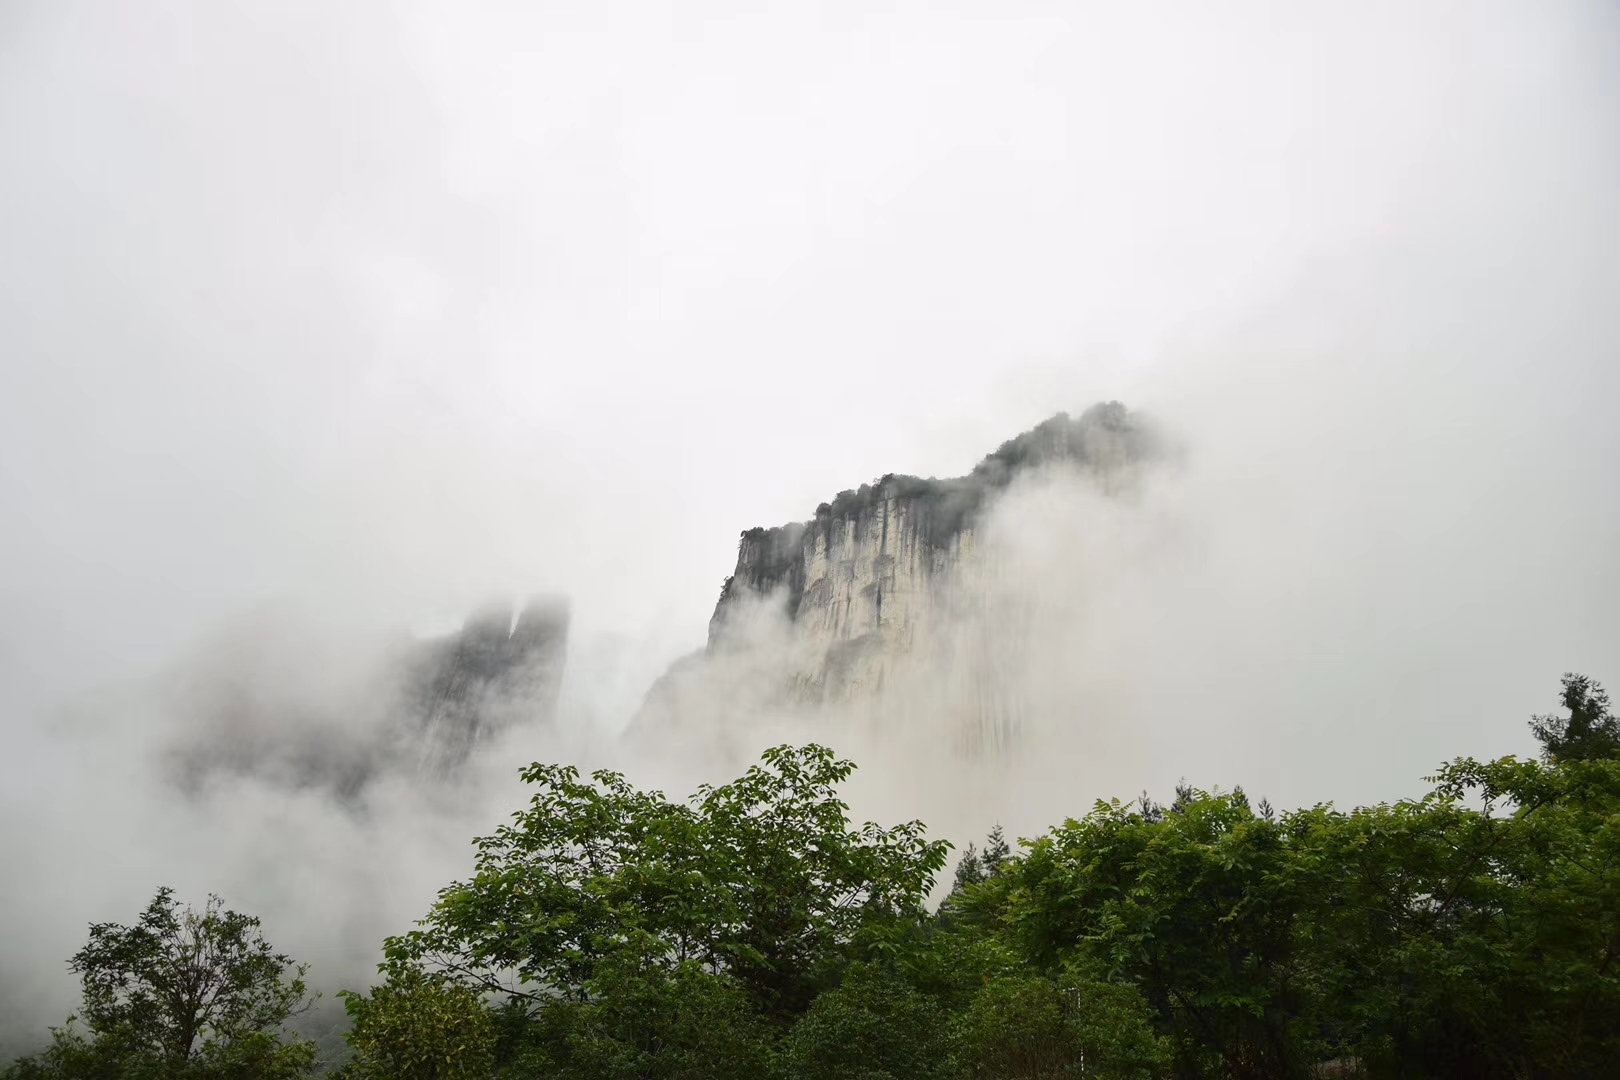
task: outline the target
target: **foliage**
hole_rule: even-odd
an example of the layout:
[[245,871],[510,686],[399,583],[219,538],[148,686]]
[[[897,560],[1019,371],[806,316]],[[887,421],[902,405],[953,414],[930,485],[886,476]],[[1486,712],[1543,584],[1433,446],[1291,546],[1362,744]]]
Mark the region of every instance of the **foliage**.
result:
[[[1548,765],[1507,758],[1491,763],[1458,760],[1440,771],[1434,793],[1424,802],[1346,815],[1340,822],[1341,844],[1326,850],[1330,856],[1359,847],[1362,877],[1340,879],[1355,888],[1324,896],[1317,940],[1319,962],[1357,974],[1339,994],[1345,1009],[1369,1021],[1356,1051],[1389,1073],[1419,1061],[1436,1076],[1464,1061],[1480,1076],[1608,1076],[1620,1053],[1620,763],[1611,759]],[[1386,913],[1378,926],[1351,916],[1349,904],[1376,898]]]
[[782,1049],[782,1080],[946,1080],[952,1075],[947,1015],[938,1003],[882,969],[861,964],[851,969],[842,985],[821,995],[787,1036]]
[[942,906],[936,917],[911,921],[896,921],[877,928],[863,938],[859,959],[869,966],[894,976],[954,1013],[966,1007],[983,985],[995,978],[1022,970],[1022,958],[998,935],[986,932],[982,926],[968,926],[954,914],[954,909]]
[[981,883],[986,878],[983,863],[972,842],[964,851],[958,862],[954,875],[952,890],[953,895],[961,892],[969,886]]
[[351,1080],[467,1080],[489,1076],[494,1062],[495,1030],[492,1016],[476,992],[415,968],[400,966],[389,972],[387,980],[367,995],[344,991],[344,1002],[352,1025],[347,1037],[356,1059],[343,1072]]
[[1035,973],[1019,972],[986,983],[960,1018],[955,1034],[958,1055],[968,1075],[1020,1080],[1024,1078],[1062,1078],[1082,1076],[1081,1051],[1069,1020],[1070,1005],[1061,988],[1050,979]]
[[609,965],[599,971],[585,1000],[559,1000],[540,1010],[514,998],[505,1009],[502,1026],[506,1037],[497,1051],[498,1075],[518,1077],[541,1075],[568,1080],[750,1080],[768,1073],[773,1032],[741,986],[728,976],[714,974],[689,961],[672,969],[625,970]]
[[892,499],[906,505],[922,540],[932,549],[948,548],[977,518],[994,497],[1024,471],[1057,462],[1075,462],[1106,468],[1162,456],[1165,450],[1152,426],[1117,401],[1095,403],[1078,417],[1059,412],[1001,445],[962,477],[940,478],[891,473],[837,494],[832,500],[817,505],[812,520],[775,528],[755,527],[741,532],[738,569],[747,576],[740,584],[729,578],[721,590],[721,607],[741,584],[762,596],[785,584],[788,614],[796,613],[804,588],[804,544],[819,536],[824,543],[847,521],[860,519]]
[[852,829],[836,788],[854,768],[821,746],[767,750],[763,762],[729,785],[702,788],[688,805],[671,802],[658,792],[638,792],[619,774],[598,771],[587,784],[570,767],[534,765],[523,776],[539,790],[512,824],[477,842],[476,875],[447,888],[420,929],[387,943],[391,962],[425,965],[478,988],[523,996],[541,1005],[555,998],[584,1001],[602,971],[674,970],[689,965],[734,978],[764,1012],[782,1019],[802,1012],[820,989],[832,983],[861,930],[884,920],[917,915],[945,856],[945,844],[926,840],[920,822]]
[[61,1028],[53,1029],[51,1045],[40,1054],[17,1061],[0,1074],[8,1080],[289,1080],[310,1075],[316,1067],[314,1045],[303,1040],[285,1041],[273,1032],[250,1032],[228,1043],[213,1043],[182,1063],[155,1054],[128,1030],[96,1034],[81,1032],[72,1018]]
[[1168,1060],[1167,1046],[1152,1028],[1152,1012],[1135,986],[1079,978],[1067,972],[1056,979],[1025,971],[1001,977],[987,983],[961,1016],[956,1033],[957,1052],[966,1076],[1018,1080],[1058,1080],[1085,1077],[1109,1080],[1150,1080],[1161,1073]]
[[1290,1075],[1309,1056],[1299,1018],[1293,926],[1300,895],[1315,885],[1310,874],[1289,861],[1283,829],[1256,817],[1241,796],[1189,792],[1180,807],[1156,822],[1128,804],[1102,803],[1082,821],[1071,821],[1036,841],[1009,871],[1014,883],[1004,918],[1027,956],[1043,969],[1076,961],[1141,988],[1174,1043],[1178,1071],[1191,1076],[1222,1066],[1234,1076]]
[[1000,873],[1011,856],[1010,846],[1006,840],[1001,826],[997,824],[993,828],[987,839],[981,858],[981,862],[986,877],[992,877]]
[[1139,988],[1128,984],[1076,977],[1071,973],[1064,979],[1064,986],[1073,1002],[1069,1023],[1079,1043],[1085,1075],[1103,1080],[1144,1080],[1161,1075],[1170,1058],[1168,1043],[1153,1029],[1152,1014]]
[[[960,859],[949,896],[933,915],[922,906],[947,853],[918,823],[852,828],[837,789],[854,767],[820,746],[775,748],[739,779],[679,803],[635,788],[618,774],[536,764],[524,772],[535,794],[509,825],[478,841],[474,877],[448,887],[415,932],[388,941],[381,985],[344,998],[352,1022],[350,1080],[549,1077],[555,1080],[1061,1080],[1286,1080],[1351,1075],[1371,1080],[1593,1080],[1614,1075],[1620,1056],[1620,753],[1609,742],[1615,723],[1600,685],[1579,675],[1564,677],[1565,717],[1533,719],[1540,760],[1453,761],[1440,767],[1423,797],[1344,811],[1323,804],[1280,813],[1265,800],[1178,783],[1170,804],[1104,802],[1012,851],[999,827]],[[303,999],[302,972],[262,942],[255,920],[219,909],[181,913],[165,889],[134,928],[99,924],[72,964],[85,980],[84,1019],[57,1030],[48,1051],[12,1065],[7,1080],[294,1077],[311,1069],[309,1044],[283,1041],[278,1026]]]
[[[13,1066],[9,1077],[185,1077],[256,1080],[302,1075],[314,1068],[313,1044],[283,1037],[280,1026],[308,1005],[302,967],[272,949],[260,932],[258,918],[224,909],[219,897],[210,897],[202,910],[181,907],[170,888],[161,888],[133,927],[103,922],[91,925],[88,943],[70,960],[70,968],[81,976],[83,1000],[80,1015],[54,1031],[50,1049]],[[87,1030],[81,1032],[74,1021],[82,1020]]]
[[1072,962],[1140,989],[1172,1045],[1177,1076],[1294,1077],[1327,1060],[1352,1060],[1369,1076],[1596,1077],[1620,1054],[1620,759],[1552,759],[1546,762],[1458,760],[1441,769],[1427,797],[1343,812],[1319,806],[1284,814],[1251,811],[1247,798],[1183,788],[1169,810],[1108,803],[1038,839],[1010,868],[1006,887],[976,891],[1037,971]]
[[1562,679],[1562,705],[1571,711],[1568,718],[1551,715],[1534,717],[1531,724],[1533,733],[1542,746],[1544,759],[1553,762],[1620,756],[1620,720],[1610,711],[1608,693],[1598,684],[1585,675],[1566,673]]
[[985,905],[985,897],[993,893],[980,887],[999,875],[1012,858],[1011,851],[999,824],[992,829],[981,852],[970,843],[959,860],[955,872],[951,890],[940,906],[939,917],[941,921],[948,924]]

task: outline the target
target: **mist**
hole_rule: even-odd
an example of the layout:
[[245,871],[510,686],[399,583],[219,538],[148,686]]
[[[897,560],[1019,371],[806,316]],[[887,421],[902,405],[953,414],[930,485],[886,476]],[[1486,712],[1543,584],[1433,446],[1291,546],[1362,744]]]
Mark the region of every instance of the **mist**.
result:
[[[1219,4],[592,5],[581,10],[470,4],[21,3],[0,12],[0,854],[1,1041],[37,1036],[74,1007],[66,961],[92,920],[129,920],[160,883],[255,913],[326,991],[367,979],[383,935],[406,929],[522,796],[516,765],[537,758],[621,766],[676,795],[732,773],[778,737],[822,734],[862,765],[851,796],[858,816],[921,818],[961,844],[997,821],[1026,836],[1100,798],[1235,783],[1280,805],[1399,797],[1447,757],[1529,752],[1525,718],[1552,707],[1561,671],[1620,681],[1620,426],[1620,16],[1609,3]],[[973,763],[930,736],[928,696],[888,735],[843,716],[719,724],[685,756],[650,760],[619,736],[669,662],[699,647],[742,528],[801,520],[832,494],[891,471],[951,477],[1042,417],[1108,398],[1150,414],[1186,448],[1182,462],[1112,500],[1061,474],[1030,478],[993,507],[983,529],[1010,571],[1005,596],[1040,598],[1040,648],[1020,655],[1015,681],[1037,704],[1022,751]],[[556,722],[497,739],[444,784],[390,771],[352,801],[259,776],[179,791],[163,763],[192,730],[155,687],[216,673],[221,635],[272,610],[290,631],[245,650],[283,682],[324,661],[295,692],[359,723],[387,641],[444,631],[489,597],[566,595],[573,618]]]

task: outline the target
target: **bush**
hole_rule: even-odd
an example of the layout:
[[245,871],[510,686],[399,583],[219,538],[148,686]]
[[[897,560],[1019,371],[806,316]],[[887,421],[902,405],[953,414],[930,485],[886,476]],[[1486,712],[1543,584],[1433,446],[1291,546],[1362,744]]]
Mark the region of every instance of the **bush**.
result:
[[957,1056],[967,1076],[1015,1080],[1143,1080],[1160,1075],[1168,1062],[1167,1046],[1153,1031],[1149,1007],[1135,987],[1070,977],[1060,981],[1025,973],[994,979],[977,995],[958,1024],[956,1035]]
[[408,967],[393,969],[384,984],[373,988],[370,997],[346,991],[343,995],[352,1026],[347,1038],[357,1057],[342,1073],[349,1080],[465,1080],[489,1076],[493,1066],[494,1028],[490,1014],[475,992]]
[[952,1075],[946,1015],[937,1003],[893,976],[865,964],[853,967],[840,987],[822,994],[787,1036],[783,1048],[781,1074],[784,1080],[944,1080]]

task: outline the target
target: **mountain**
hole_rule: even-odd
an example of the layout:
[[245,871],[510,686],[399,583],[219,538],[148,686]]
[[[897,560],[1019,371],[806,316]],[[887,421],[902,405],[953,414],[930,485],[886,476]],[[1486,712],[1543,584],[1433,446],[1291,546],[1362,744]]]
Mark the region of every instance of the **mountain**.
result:
[[418,752],[417,767],[430,775],[443,776],[454,772],[477,745],[518,724],[550,722],[554,715],[567,655],[568,611],[559,601],[532,602],[516,612],[510,605],[492,605],[468,618],[460,632],[423,643],[402,665],[406,687],[403,727]]
[[1162,456],[1161,442],[1151,427],[1116,401],[1094,405],[1076,418],[1062,412],[999,446],[964,477],[944,479],[889,474],[820,505],[811,520],[742,532],[735,571],[723,584],[703,651],[679,661],[653,688],[630,730],[632,737],[657,739],[712,722],[712,714],[854,707],[893,716],[924,699],[966,753],[994,752],[1018,738],[1020,702],[1006,692],[1019,644],[1020,621],[996,586],[997,560],[987,556],[983,524],[1002,496],[1022,479],[1058,473],[1083,477],[1088,486],[1109,497],[1132,485],[1139,465]]
[[520,725],[544,725],[553,721],[567,647],[569,614],[563,603],[545,599],[516,609],[510,604],[491,604],[475,612],[458,631],[431,639],[404,638],[391,642],[335,638],[300,620],[264,612],[226,629],[160,681],[158,707],[176,727],[165,756],[168,774],[183,790],[196,791],[212,781],[249,777],[286,789],[321,788],[346,803],[358,800],[368,785],[390,773],[432,783],[453,779],[477,747]]

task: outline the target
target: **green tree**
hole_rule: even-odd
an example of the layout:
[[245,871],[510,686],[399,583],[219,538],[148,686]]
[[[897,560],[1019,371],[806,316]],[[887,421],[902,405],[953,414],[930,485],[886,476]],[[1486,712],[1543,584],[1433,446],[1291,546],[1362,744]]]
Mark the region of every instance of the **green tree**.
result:
[[1063,1080],[1081,1075],[1080,1051],[1068,1022],[1068,1006],[1061,989],[1048,979],[1026,971],[987,982],[960,1019],[955,1034],[958,1056],[968,1077],[993,1077],[999,1080]]
[[[81,976],[83,1001],[79,1015],[54,1032],[51,1047],[39,1056],[16,1064],[8,1077],[187,1077],[253,1080],[298,1076],[314,1068],[313,1044],[284,1035],[281,1025],[308,1006],[303,968],[272,949],[260,933],[258,918],[224,909],[220,898],[211,896],[201,911],[181,906],[168,887],[161,888],[133,927],[110,923],[92,924],[88,944],[71,959],[70,968]],[[87,1030],[81,1032],[74,1021],[82,1020]]]
[[780,1019],[800,1014],[838,972],[859,935],[895,919],[912,920],[924,915],[924,901],[946,859],[947,842],[927,840],[925,826],[917,820],[886,828],[870,822],[851,830],[846,806],[836,791],[855,769],[853,763],[836,758],[825,746],[781,747],[764,752],[764,762],[726,786],[701,788],[696,801],[706,862],[704,873],[721,887],[723,902],[709,913],[713,960],[748,986],[765,1009]]
[[1221,1072],[1238,1077],[1296,1076],[1310,1056],[1299,1020],[1302,1011],[1292,923],[1314,883],[1314,875],[1291,860],[1284,827],[1257,817],[1241,794],[1209,794],[1183,786],[1171,811],[1152,817],[1129,805],[1101,802],[1086,819],[1066,823],[1040,839],[1011,867],[1006,920],[1029,959],[1046,971],[1071,961],[1139,987],[1175,1044],[1178,1071],[1185,1076]]
[[967,1076],[1014,1080],[1080,1080],[1148,1080],[1161,1074],[1168,1061],[1168,1048],[1152,1028],[1152,1012],[1135,986],[1077,978],[1069,974],[1057,980],[1026,971],[994,979],[985,984],[959,1019],[955,1036],[958,1058]]
[[591,982],[587,1000],[557,1003],[537,1013],[527,1010],[527,1030],[519,1030],[518,1039],[526,1050],[505,1061],[505,1076],[549,1075],[561,1080],[756,1080],[769,1072],[775,1031],[757,1011],[746,989],[729,975],[713,973],[689,961],[674,968],[623,969],[613,964],[602,965]]
[[952,895],[962,892],[967,887],[981,883],[986,877],[981,857],[971,842],[961,856],[956,867],[951,891]]
[[1609,696],[1601,685],[1583,674],[1567,673],[1562,678],[1561,704],[1571,713],[1567,718],[1551,714],[1533,717],[1531,723],[1533,733],[1542,746],[1544,759],[1553,762],[1620,756],[1620,720],[1609,710]]
[[1001,826],[997,824],[993,828],[986,841],[981,858],[984,875],[989,878],[999,873],[1011,857],[1010,846],[1006,840]]
[[342,995],[352,1026],[346,1037],[356,1057],[342,1072],[351,1080],[472,1080],[489,1076],[493,1069],[496,1037],[494,1021],[477,992],[414,968],[402,965],[388,972],[387,980],[366,995],[345,991]]
[[530,1019],[603,1016],[614,995],[671,993],[678,1005],[687,993],[719,993],[694,975],[724,976],[761,1013],[783,1026],[806,1010],[822,988],[836,984],[863,937],[885,923],[922,917],[924,899],[945,859],[946,844],[926,839],[920,823],[852,828],[837,789],[854,768],[821,746],[777,747],[732,784],[704,787],[686,804],[633,788],[619,773],[597,772],[588,783],[569,767],[536,764],[523,772],[536,793],[511,824],[477,841],[476,875],[446,888],[420,928],[385,945],[390,965],[421,966],[476,990],[521,1000]]
[[[954,1013],[964,1008],[987,981],[1021,970],[1021,959],[1000,936],[981,923],[968,923],[949,907],[933,919],[899,920],[874,928],[863,937],[859,954],[861,962],[886,971]],[[984,886],[969,888],[967,895],[977,895]]]
[[1507,758],[1487,763],[1459,759],[1442,769],[1426,799],[1320,817],[1309,844],[1309,855],[1336,869],[1301,928],[1310,969],[1321,973],[1325,1015],[1341,1018],[1347,1026],[1339,1044],[1363,1060],[1375,1075],[1594,1078],[1609,1075],[1620,1056],[1620,760],[1610,758],[1547,764]]
[[[1368,1077],[1581,1078],[1609,1076],[1620,1057],[1620,756],[1552,752],[1543,760],[1455,761],[1441,768],[1425,797],[1345,811],[1322,805],[1279,815],[1266,806],[1256,815],[1240,792],[1210,795],[1183,784],[1170,808],[1100,803],[1090,816],[1053,829],[1001,875],[968,892],[957,923],[1004,935],[1033,973],[1073,964],[1107,984],[1139,988],[1172,1048],[1177,1077],[1305,1078],[1329,1059],[1348,1063]],[[1577,682],[1571,695],[1591,719],[1606,714],[1597,690]],[[1032,996],[1025,1012],[1037,1030],[1056,1031]]]
[[[1439,769],[1426,796],[1342,812],[1324,804],[1281,814],[1265,802],[1179,784],[1171,804],[1101,802],[1012,855],[1000,830],[963,857],[949,901],[930,919],[921,904],[946,854],[917,824],[852,828],[836,789],[853,767],[821,747],[777,748],[740,779],[677,804],[604,771],[585,781],[565,767],[532,765],[533,799],[508,827],[479,842],[475,877],[449,887],[416,932],[388,941],[385,985],[350,999],[359,1076],[545,1076],[563,1080],[746,1080],[943,1080],[947,1077],[1280,1080],[1351,1074],[1377,1080],[1597,1080],[1620,1059],[1620,754],[1604,750],[1614,722],[1601,686],[1566,675],[1567,718],[1536,718],[1542,760],[1454,761]],[[103,1035],[58,1034],[57,1050],[78,1071],[13,1075],[136,1076],[101,1068],[123,1060],[128,1024]]]
[[1071,1003],[1069,1025],[1079,1044],[1085,1076],[1091,1080],[1149,1080],[1162,1076],[1170,1061],[1170,1046],[1154,1029],[1152,1012],[1138,987],[1122,983],[1076,976],[1072,971],[1064,974],[1062,985]]
[[947,1080],[952,1074],[947,1013],[932,999],[880,968],[859,964],[851,969],[842,985],[820,995],[784,1040],[781,1069],[782,1080]]

